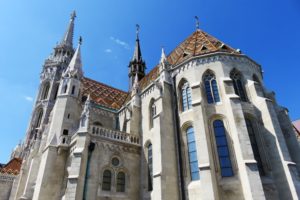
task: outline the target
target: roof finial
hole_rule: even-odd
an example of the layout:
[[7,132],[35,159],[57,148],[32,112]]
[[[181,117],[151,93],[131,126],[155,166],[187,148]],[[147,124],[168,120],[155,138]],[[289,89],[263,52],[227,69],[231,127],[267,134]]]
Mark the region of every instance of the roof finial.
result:
[[82,45],[82,40],[83,42],[82,37],[83,36],[80,36],[79,39],[79,45]]
[[199,19],[199,17],[197,16],[195,16],[196,24],[196,29],[199,29],[200,24]]
[[137,41],[139,38],[139,34],[140,28],[139,24],[136,24],[136,33]]
[[73,22],[76,17],[76,14],[75,9],[71,14],[71,19]]

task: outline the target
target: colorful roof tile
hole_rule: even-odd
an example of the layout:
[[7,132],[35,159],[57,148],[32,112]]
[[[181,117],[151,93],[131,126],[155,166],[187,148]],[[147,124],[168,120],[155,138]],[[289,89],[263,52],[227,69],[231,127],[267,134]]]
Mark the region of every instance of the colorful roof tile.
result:
[[117,109],[121,108],[121,107],[125,101],[127,96],[128,96],[128,93],[118,89],[112,87],[102,83],[100,83],[94,80],[85,77],[82,79],[83,85],[83,94],[87,96],[90,95],[91,100],[95,103],[103,106],[109,108],[117,110]]
[[18,158],[14,158],[12,159],[5,165],[0,168],[0,173],[7,174],[18,175],[20,172],[21,167],[22,163],[22,159]]

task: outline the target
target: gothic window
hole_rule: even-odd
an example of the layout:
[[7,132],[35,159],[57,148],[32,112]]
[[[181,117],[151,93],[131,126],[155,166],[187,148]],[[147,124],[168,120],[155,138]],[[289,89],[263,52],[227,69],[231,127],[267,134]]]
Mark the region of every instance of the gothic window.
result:
[[75,86],[72,86],[72,89],[71,94],[74,95],[75,93]]
[[181,87],[181,99],[182,107],[182,111],[186,111],[190,109],[192,106],[191,102],[192,102],[191,94],[191,90],[189,85],[188,82],[184,82]]
[[196,143],[194,134],[194,130],[193,127],[188,127],[186,131],[187,137],[187,142],[189,158],[189,163],[191,179],[192,181],[197,180],[201,179],[200,178],[198,165],[197,152],[196,147]]
[[148,191],[152,191],[153,187],[153,163],[152,150],[152,146],[151,142],[148,146]]
[[204,74],[203,79],[205,87],[205,91],[207,98],[207,102],[210,104],[216,103],[221,101],[220,100],[218,89],[217,82],[214,74],[210,71],[209,71]]
[[232,79],[235,93],[236,94],[239,96],[242,101],[247,101],[246,93],[244,87],[242,80],[242,77],[241,73],[234,69],[230,74],[230,78]]
[[262,162],[259,150],[258,145],[256,138],[255,133],[251,120],[250,120],[246,118],[246,124],[250,140],[252,149],[253,151],[254,157],[257,162],[257,164],[260,175],[264,175],[265,174],[264,171]]
[[63,90],[64,92],[62,93],[66,93],[67,91],[67,85],[65,85]]
[[119,172],[117,176],[117,192],[125,192],[125,173],[123,172]]
[[110,191],[111,189],[111,184],[112,174],[110,170],[105,170],[103,174],[102,186],[102,190],[106,191]]
[[60,85],[57,85],[55,91],[54,100],[56,100],[58,94],[59,86]]
[[150,128],[153,128],[153,124],[154,118],[156,114],[156,106],[153,98],[150,102],[149,109],[149,116],[150,124]]
[[43,109],[40,109],[37,116],[36,122],[36,126],[34,127],[39,128],[40,127],[43,115]]
[[230,177],[234,175],[233,172],[232,165],[231,163],[229,149],[226,134],[224,124],[222,120],[215,120],[213,123],[214,132],[216,144],[217,152],[218,155],[221,172],[221,176],[224,177]]
[[49,83],[46,83],[43,89],[42,93],[41,100],[43,100],[47,99],[49,91],[50,85]]

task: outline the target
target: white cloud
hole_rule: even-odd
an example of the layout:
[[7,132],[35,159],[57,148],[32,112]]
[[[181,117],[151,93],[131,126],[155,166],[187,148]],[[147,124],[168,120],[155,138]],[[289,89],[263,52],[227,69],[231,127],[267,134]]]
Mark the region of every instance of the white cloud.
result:
[[33,101],[33,97],[28,96],[24,96],[25,100],[31,102]]
[[115,38],[111,36],[110,38],[112,41],[126,49],[130,49],[129,44],[128,44],[125,42],[117,38]]
[[106,49],[105,52],[108,53],[112,53],[112,50],[110,49]]

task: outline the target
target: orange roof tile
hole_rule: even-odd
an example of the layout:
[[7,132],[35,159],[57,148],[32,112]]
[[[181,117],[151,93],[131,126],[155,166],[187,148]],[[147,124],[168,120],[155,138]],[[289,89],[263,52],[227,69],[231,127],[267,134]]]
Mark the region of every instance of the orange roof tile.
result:
[[[181,63],[187,60],[192,57],[211,53],[220,52],[225,52],[238,55],[241,54],[231,47],[225,44],[212,36],[211,36],[203,31],[198,29],[186,39],[175,48],[167,57],[168,62],[172,65],[176,65]],[[140,82],[141,89],[146,88],[150,83],[158,77],[159,69],[156,65]]]
[[179,64],[187,60],[192,57],[211,53],[220,52],[225,52],[238,55],[241,54],[231,47],[225,44],[219,40],[201,30],[198,29],[173,50],[167,58],[170,64],[175,65]]
[[6,165],[3,166],[5,167],[0,168],[0,173],[10,174],[17,175],[21,172],[20,171],[22,163],[22,159],[18,158],[13,158],[13,159],[9,161]]
[[128,93],[118,89],[112,87],[102,83],[100,83],[94,80],[85,77],[82,79],[83,85],[83,92],[84,96],[89,94],[93,102],[100,105],[113,109],[120,109],[123,104],[125,100],[128,95]]

